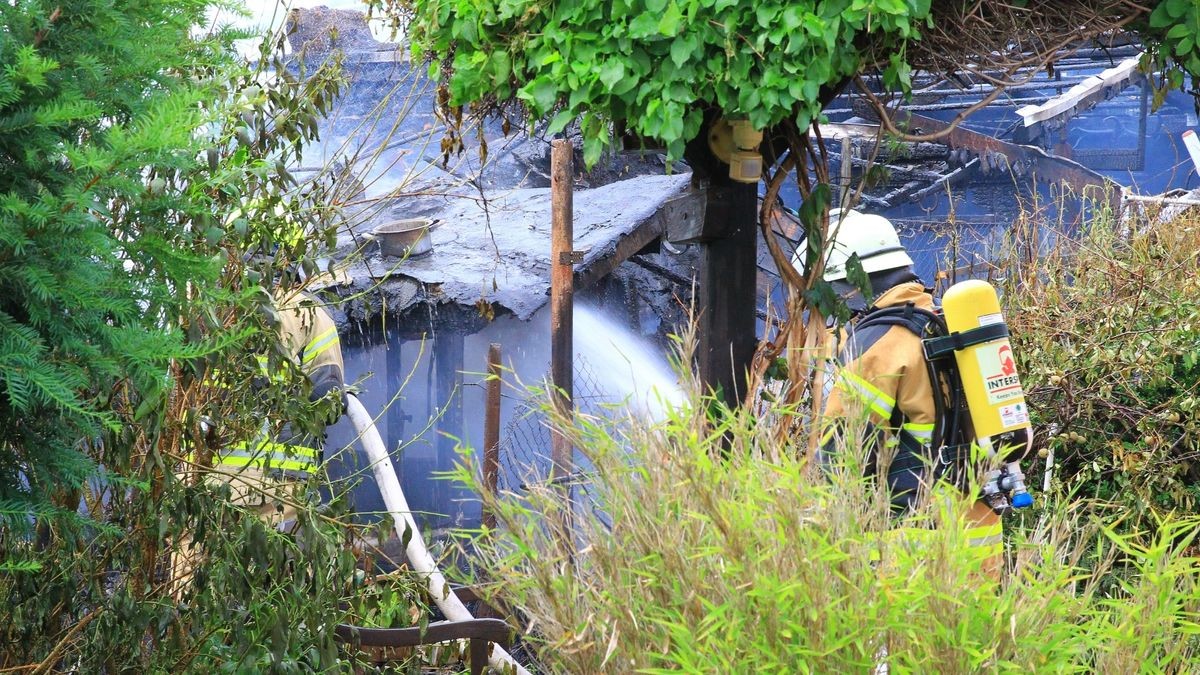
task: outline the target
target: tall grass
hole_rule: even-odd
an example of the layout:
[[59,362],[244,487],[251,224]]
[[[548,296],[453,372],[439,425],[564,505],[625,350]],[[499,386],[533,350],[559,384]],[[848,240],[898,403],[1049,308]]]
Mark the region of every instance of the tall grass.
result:
[[1200,527],[1200,518],[1164,519],[1153,535],[1117,534],[1113,519],[1082,501],[1049,502],[1021,523],[1007,523],[1005,568],[999,584],[986,575],[963,539],[957,516],[966,504],[954,499],[928,499],[903,525],[934,528],[921,541],[882,534],[897,525],[887,514],[885,497],[860,476],[858,452],[843,453],[831,475],[819,475],[802,456],[804,433],[787,440],[743,411],[723,409],[696,394],[696,384],[686,377],[693,403],[657,423],[620,416],[556,421],[593,465],[585,492],[594,503],[570,508],[574,537],[569,545],[554,535],[564,516],[562,487],[534,488],[524,495],[487,494],[469,463],[457,475],[474,486],[498,515],[499,528],[472,537],[487,595],[516,615],[540,670],[557,673],[639,672],[871,672],[885,662],[891,672],[1180,672],[1200,657],[1200,591],[1195,560],[1181,555]]

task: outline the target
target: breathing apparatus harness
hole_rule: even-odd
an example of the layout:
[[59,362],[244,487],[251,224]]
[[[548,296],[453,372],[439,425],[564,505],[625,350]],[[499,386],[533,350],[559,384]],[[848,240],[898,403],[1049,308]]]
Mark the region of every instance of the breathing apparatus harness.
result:
[[[854,325],[855,332],[873,326],[902,326],[922,340],[926,368],[932,386],[935,424],[930,446],[933,453],[933,481],[945,479],[960,489],[968,489],[973,446],[980,445],[980,439],[974,437],[971,410],[956,356],[973,347],[1007,339],[1010,335],[1006,324],[1002,321],[951,333],[942,310],[929,311],[909,302],[902,305],[882,308],[871,306],[861,313]],[[988,473],[982,488],[983,498],[996,513],[1002,515],[1013,509],[1032,505],[1032,499],[1026,490],[1019,463],[1007,459],[1000,468]],[[892,426],[899,429],[901,413],[898,408],[893,413]],[[982,439],[986,450],[992,452],[989,439]],[[1019,440],[1006,437],[1005,441]]]

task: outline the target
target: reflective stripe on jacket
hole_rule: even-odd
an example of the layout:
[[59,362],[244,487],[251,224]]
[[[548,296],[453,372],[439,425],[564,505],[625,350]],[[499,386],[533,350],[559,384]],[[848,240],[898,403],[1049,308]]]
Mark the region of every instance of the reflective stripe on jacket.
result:
[[218,466],[236,468],[252,466],[263,471],[277,470],[290,475],[308,476],[317,471],[320,459],[320,449],[290,443],[286,444],[267,441],[251,444],[238,444],[229,449],[219,453],[216,462]]
[[[340,342],[334,321],[318,300],[307,294],[296,293],[284,299],[277,298],[280,338],[289,356],[312,383],[311,400],[315,401],[332,392],[340,393],[344,384],[343,365]],[[279,471],[288,475],[305,477],[316,472],[322,459],[321,441],[308,436],[294,436],[286,426],[281,436],[282,442],[263,436],[252,442],[238,444],[217,453],[216,464],[230,470],[251,466],[261,470]],[[268,379],[272,377],[266,356],[258,356],[260,365]]]

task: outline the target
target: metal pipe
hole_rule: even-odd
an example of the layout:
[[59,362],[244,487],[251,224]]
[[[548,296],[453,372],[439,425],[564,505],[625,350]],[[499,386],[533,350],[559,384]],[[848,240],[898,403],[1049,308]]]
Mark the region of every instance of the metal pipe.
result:
[[[485,487],[491,495],[496,495],[498,490],[499,456],[499,442],[501,403],[501,346],[497,343],[490,343],[488,353],[488,372],[489,378],[487,383],[484,434],[484,451],[483,474]],[[484,526],[490,530],[496,528],[496,516],[485,504],[482,510],[481,519]]]
[[[393,519],[396,534],[405,545],[406,556],[414,571],[426,578],[429,594],[447,619],[453,621],[467,621],[475,618],[449,587],[447,580],[438,568],[427,547],[403,492],[394,467],[371,416],[355,395],[347,394],[347,413],[355,428],[367,456],[386,508]],[[500,646],[493,643],[488,665],[504,673],[511,669],[520,675],[531,674]]]

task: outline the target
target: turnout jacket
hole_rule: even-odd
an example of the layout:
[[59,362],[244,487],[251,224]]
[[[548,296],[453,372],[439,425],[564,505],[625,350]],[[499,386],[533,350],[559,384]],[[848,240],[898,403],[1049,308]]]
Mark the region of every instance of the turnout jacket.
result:
[[292,359],[313,385],[311,400],[316,401],[331,392],[340,391],[344,382],[344,367],[337,330],[333,319],[317,300],[308,294],[297,293],[279,303],[278,311],[280,322],[280,335]]
[[[871,325],[859,330],[852,328],[842,344],[836,346],[836,363],[826,379],[825,431],[819,459],[826,464],[832,453],[843,447],[859,447],[859,439],[843,437],[848,429],[862,429],[868,475],[884,474],[894,510],[902,511],[914,503],[928,466],[932,463],[931,443],[936,419],[932,385],[927,370],[920,337],[903,325]],[[918,281],[898,284],[884,292],[873,303],[874,308],[902,307],[910,303],[916,308],[933,311],[933,298]]]
[[[297,293],[284,297],[276,297],[276,308],[279,318],[279,335],[289,357],[304,373],[312,385],[310,400],[316,401],[327,395],[340,397],[344,382],[344,369],[338,334],[333,319],[314,297],[303,293]],[[218,454],[218,465],[239,470],[244,467],[274,471],[301,478],[315,473],[321,463],[323,439],[296,432],[288,423],[276,439],[264,434],[250,443],[239,443]],[[259,356],[261,366],[265,371],[269,368],[266,356]],[[272,374],[264,371],[263,375],[270,379]]]

